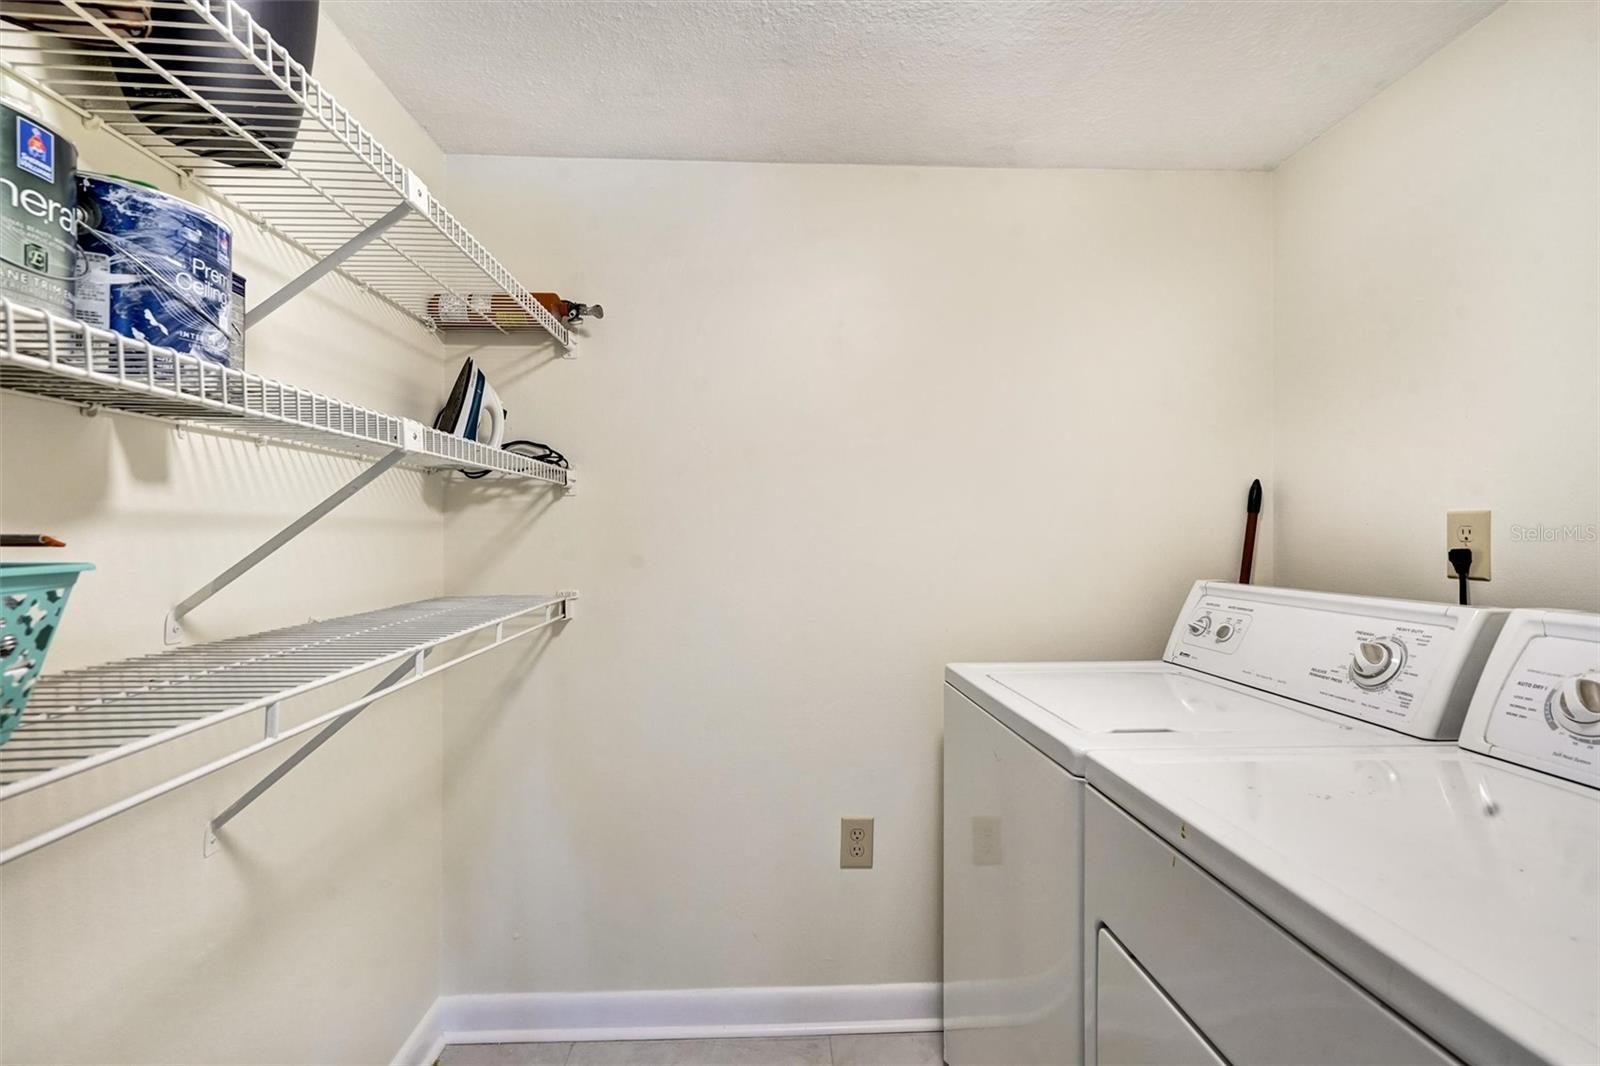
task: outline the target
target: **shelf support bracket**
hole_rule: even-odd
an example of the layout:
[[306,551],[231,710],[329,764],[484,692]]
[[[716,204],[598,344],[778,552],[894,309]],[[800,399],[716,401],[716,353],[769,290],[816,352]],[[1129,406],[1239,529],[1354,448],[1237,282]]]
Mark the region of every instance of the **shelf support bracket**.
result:
[[257,565],[399,462],[406,454],[405,449],[396,447],[337,490],[238,561],[171,608],[165,619],[164,638],[166,644],[178,644],[182,638],[182,621],[190,612]]
[[247,331],[315,282],[334,270],[417,208],[410,200],[405,200],[351,238],[344,244],[324,257],[265,299],[248,310],[245,317],[245,327]]
[[[388,689],[410,675],[420,674],[431,647],[418,652],[395,668],[364,695],[358,706],[328,723],[310,739],[208,823],[202,853],[209,857],[218,847],[217,833],[228,823],[377,700]],[[268,707],[270,715],[263,727],[269,736],[275,735],[277,728],[277,703]]]

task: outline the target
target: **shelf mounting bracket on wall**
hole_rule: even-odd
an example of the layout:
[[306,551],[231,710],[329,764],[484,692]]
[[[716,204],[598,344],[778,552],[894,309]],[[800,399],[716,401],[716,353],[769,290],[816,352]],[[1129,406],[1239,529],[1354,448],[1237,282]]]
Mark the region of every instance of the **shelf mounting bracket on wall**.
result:
[[413,210],[426,213],[428,193],[425,186],[408,171],[406,175],[407,198],[351,238],[337,249],[322,258],[261,302],[247,311],[244,326],[247,331],[297,295],[334,270],[393,226],[410,215]]
[[246,573],[399,462],[407,454],[403,447],[391,451],[256,548],[172,607],[166,615],[164,626],[164,642],[169,645],[180,643],[183,636],[182,621],[190,612]]
[[[422,675],[425,661],[433,648],[424,648],[398,666],[375,685],[352,707],[325,725],[309,740],[209,822],[206,827],[202,854],[208,857],[219,848],[218,833],[234,818],[377,700],[388,694],[388,690],[409,676],[414,679]],[[277,713],[271,713],[277,705],[272,705],[264,718],[264,740],[274,739],[281,728]],[[503,639],[503,624],[496,629],[496,639]]]

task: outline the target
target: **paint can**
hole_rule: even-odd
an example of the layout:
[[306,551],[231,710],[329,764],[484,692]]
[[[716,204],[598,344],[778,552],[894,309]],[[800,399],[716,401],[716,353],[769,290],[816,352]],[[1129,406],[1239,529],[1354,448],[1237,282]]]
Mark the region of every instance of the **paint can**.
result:
[[0,100],[0,295],[22,304],[38,307],[68,318],[72,312],[71,296],[77,252],[76,220],[75,147],[64,136],[6,102]]
[[243,371],[245,366],[246,298],[246,279],[235,271],[231,279],[231,296],[229,326],[230,356],[229,364],[232,369]]
[[75,304],[80,320],[155,345],[198,356],[225,366],[230,365],[230,312],[232,293],[231,230],[201,208],[153,188],[111,176],[82,172],[78,175],[79,265]]

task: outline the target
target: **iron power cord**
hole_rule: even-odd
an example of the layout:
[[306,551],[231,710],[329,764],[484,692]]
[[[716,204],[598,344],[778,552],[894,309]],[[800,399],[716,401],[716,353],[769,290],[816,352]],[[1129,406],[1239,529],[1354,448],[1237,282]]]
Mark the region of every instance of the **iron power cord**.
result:
[[1448,560],[1458,579],[1459,593],[1459,605],[1469,605],[1468,576],[1472,561],[1472,550],[1465,548],[1453,548],[1448,551]]
[[[565,469],[569,469],[569,462],[563,454],[548,445],[528,439],[518,439],[503,443],[503,450],[514,451],[529,458]],[[464,470],[460,472],[470,479],[482,478],[492,471],[486,470]]]

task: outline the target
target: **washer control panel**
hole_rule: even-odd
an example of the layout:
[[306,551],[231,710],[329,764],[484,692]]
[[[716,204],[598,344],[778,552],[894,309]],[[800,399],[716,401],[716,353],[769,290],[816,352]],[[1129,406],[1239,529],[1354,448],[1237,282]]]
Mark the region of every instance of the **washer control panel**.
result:
[[1196,586],[1175,625],[1165,657],[1168,661],[1426,739],[1456,739],[1476,677],[1505,613],[1435,604],[1203,582]]
[[1233,610],[1217,612],[1210,609],[1204,609],[1185,624],[1191,643],[1211,648],[1223,653],[1231,653],[1241,646],[1243,635],[1251,622],[1250,613]]
[[1600,788],[1600,616],[1563,612],[1516,611],[1512,614],[1478,689],[1462,739],[1462,746]]

